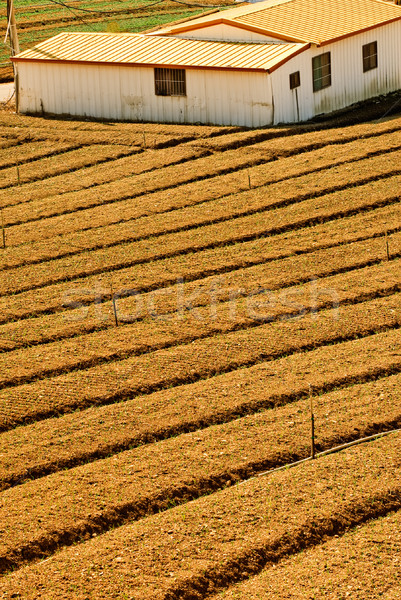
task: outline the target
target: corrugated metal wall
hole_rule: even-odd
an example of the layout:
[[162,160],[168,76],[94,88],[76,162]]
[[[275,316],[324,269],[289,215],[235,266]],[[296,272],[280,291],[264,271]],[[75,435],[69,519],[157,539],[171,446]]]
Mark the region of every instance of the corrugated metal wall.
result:
[[149,68],[38,63],[18,63],[20,88],[19,105],[21,112],[39,113],[43,111],[49,113],[116,119],[153,121],[157,122],[206,123],[228,125],[236,124],[253,127],[272,123],[272,105],[267,74],[247,71],[186,70],[187,97],[156,96],[154,86],[154,70]]
[[[319,48],[314,47],[289,61],[271,75],[275,105],[275,123],[298,121],[296,94],[298,96],[299,120],[305,120],[319,114],[341,109],[356,102],[393,91],[401,88],[401,23],[397,22],[362,33]],[[313,92],[312,69],[312,58],[324,52],[331,52],[332,85],[317,92]],[[378,68],[363,73],[362,46],[377,40],[378,52]],[[300,70],[301,84],[297,91],[289,89],[289,74]]]
[[[155,95],[153,68],[37,63],[18,63],[19,83],[19,106],[21,112],[39,113],[44,112],[103,118],[162,122],[203,123],[256,127],[265,125],[305,120],[317,115],[346,107],[358,101],[401,88],[401,22],[396,22],[319,48],[313,47],[290,60],[270,75],[243,71],[186,70],[187,97],[161,97]],[[312,72],[312,57],[331,51],[332,86],[313,93]],[[378,52],[378,68],[362,73],[362,46],[377,40]],[[288,74],[300,70],[301,84],[296,90],[290,90]]]

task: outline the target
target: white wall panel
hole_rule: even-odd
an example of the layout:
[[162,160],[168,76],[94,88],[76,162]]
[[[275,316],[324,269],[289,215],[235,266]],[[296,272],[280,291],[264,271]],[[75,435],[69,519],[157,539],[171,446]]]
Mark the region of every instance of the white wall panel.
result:
[[[401,22],[373,29],[318,48],[313,47],[290,60],[272,74],[272,80],[276,105],[275,123],[297,121],[295,91],[289,89],[289,74],[299,70],[301,78],[301,86],[297,89],[300,109],[300,119],[305,120],[322,113],[326,113],[346,107],[360,101],[396,90],[401,88]],[[331,52],[332,86],[313,93],[312,68],[312,58],[324,52]],[[364,73],[362,63],[362,46],[377,40],[378,50],[378,68]]]
[[[40,113],[42,109],[50,113],[103,118],[162,122],[203,123],[256,127],[265,125],[305,120],[321,113],[327,113],[379,94],[384,94],[401,88],[401,22],[362,33],[319,48],[312,47],[293,58],[269,75],[257,72],[186,69],[187,97],[163,97],[155,95],[153,68],[110,66],[37,63],[18,63],[20,112]],[[332,86],[314,93],[312,82],[312,57],[327,51],[331,51],[332,73]],[[378,41],[378,68],[363,74],[362,65],[362,46],[373,41]],[[301,84],[297,91],[289,89],[289,74],[300,70]]]
[[164,97],[155,95],[154,82],[154,70],[150,68],[36,63],[20,63],[18,67],[20,76],[20,112],[40,112],[42,103],[45,112],[102,118],[188,123],[194,122],[230,125],[260,126],[270,124],[272,120],[272,104],[267,74],[238,71],[200,70],[190,69],[186,70],[186,81],[187,97]]

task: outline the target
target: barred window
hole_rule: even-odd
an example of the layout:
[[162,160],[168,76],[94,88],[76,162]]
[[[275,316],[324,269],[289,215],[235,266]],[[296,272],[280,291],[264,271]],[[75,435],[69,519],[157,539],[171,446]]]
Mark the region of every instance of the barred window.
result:
[[331,85],[331,58],[330,51],[317,56],[312,59],[313,81],[313,91],[315,92],[320,90]]
[[186,96],[186,84],[185,69],[160,68],[154,68],[155,82],[155,94],[159,96]]
[[362,46],[363,62],[363,73],[373,69],[377,68],[378,64],[377,53],[377,41]]
[[297,72],[291,73],[289,76],[290,85],[290,89],[294,89],[300,86],[300,73],[298,70]]

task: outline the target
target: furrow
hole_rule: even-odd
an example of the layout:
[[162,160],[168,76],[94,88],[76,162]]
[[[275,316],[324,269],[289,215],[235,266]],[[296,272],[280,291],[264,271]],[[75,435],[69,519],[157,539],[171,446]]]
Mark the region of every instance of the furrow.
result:
[[[107,370],[101,365],[6,389],[0,390],[1,430],[11,429],[17,425],[93,406],[121,402],[138,395],[148,395],[156,391],[210,378],[261,362],[270,361],[286,354],[304,351],[320,346],[370,335],[375,332],[395,329],[395,336],[399,335],[400,315],[400,294],[342,307],[338,314],[336,307],[305,315],[297,319],[256,325],[227,333],[215,335],[162,350],[109,363]],[[183,333],[186,322],[179,322],[176,327]]]
[[[240,134],[238,132],[226,134],[220,131],[211,131],[206,140],[199,136],[194,140],[176,147],[172,156],[171,149],[163,160],[166,162],[181,162],[175,160],[176,153],[186,149],[188,154],[192,151],[192,158],[214,151],[228,150],[238,148],[239,139],[241,147],[256,144],[274,138],[270,143],[262,145],[267,152],[266,156],[277,157],[289,156],[307,150],[316,149],[335,143],[345,143],[365,137],[372,138],[385,134],[394,133],[399,130],[398,120],[394,123],[374,124],[321,132],[317,131],[307,134],[301,132],[295,135],[293,128],[253,131]],[[52,195],[56,193],[63,194],[66,190],[73,191],[79,186],[86,188],[106,182],[113,181],[129,174],[130,162],[127,169],[122,169],[123,159],[117,164],[122,165],[117,171],[98,166],[91,177],[90,167],[86,168],[84,181],[75,179],[69,183],[68,174],[63,176],[63,182],[59,189],[55,188],[55,182],[51,181],[51,188],[47,189],[49,181],[41,182],[41,186],[34,184],[29,184],[21,189],[26,190],[20,193],[20,189],[15,190],[15,203],[26,202]],[[129,142],[140,145],[147,141],[145,132],[139,134],[135,133]],[[147,152],[147,160],[154,161],[154,154]],[[142,158],[137,158],[133,167],[138,174],[138,162]],[[2,198],[0,190],[0,202],[6,203],[10,198]],[[279,139],[278,135],[292,136],[286,139]],[[162,160],[158,167],[165,166]]]
[[[130,243],[107,246],[102,230],[98,230],[92,241],[105,244],[105,248],[77,253],[73,256],[7,271],[0,284],[0,295],[8,295],[37,289],[57,283],[121,270],[142,264],[181,256],[240,242],[274,235],[293,229],[298,229],[335,218],[339,218],[393,204],[401,206],[394,190],[401,182],[401,176],[397,176],[342,191],[306,199],[300,197],[284,199],[286,190],[283,185],[271,186],[268,201],[262,192],[255,193],[251,199],[248,194],[214,202],[213,218],[210,214],[210,207],[200,207],[183,210],[163,218],[149,217],[135,222],[136,240]],[[123,227],[127,232],[132,229],[132,225]],[[236,207],[234,212],[233,205],[235,200]]]
[[[266,321],[283,320],[308,312],[315,312],[331,305],[339,307],[344,304],[360,302],[401,291],[401,260],[388,261],[360,269],[358,249],[363,255],[368,249],[365,242],[360,250],[356,244],[351,250],[340,248],[336,255],[333,249],[272,264],[239,272],[237,279],[214,281],[215,285],[201,289],[185,288],[179,285],[167,295],[155,298],[150,295],[142,298],[134,297],[118,306],[118,314],[129,323],[114,330],[112,336],[109,329],[42,346],[17,350],[0,355],[0,389],[93,366],[107,363],[202,339],[222,333],[256,327]],[[351,255],[352,264],[343,263],[344,254]],[[149,326],[152,330],[152,341],[149,340]],[[102,308],[98,305],[99,321]]]
[[[90,166],[107,162],[111,159],[120,158],[127,155],[132,155],[141,150],[139,148],[115,145],[80,147],[76,150],[67,150],[63,153],[53,154],[42,159],[25,163],[19,166],[18,171],[14,165],[12,168],[6,168],[0,171],[0,189],[7,190],[10,194],[10,189],[22,183],[34,181],[42,181],[48,178],[69,172],[73,172],[79,177],[79,171],[89,165]],[[17,209],[13,207],[8,207],[7,214],[7,224],[13,223],[14,219],[13,214]],[[31,203],[27,214],[31,212]]]
[[[252,292],[252,280],[250,267],[267,264],[273,261],[343,246],[353,242],[360,242],[382,236],[387,230],[390,255],[393,256],[394,248],[391,225],[401,220],[401,207],[397,204],[353,216],[271,237],[268,244],[259,239],[251,242],[245,242],[205,252],[204,259],[223,270],[225,265],[224,275],[194,278],[192,283],[185,283],[185,291],[191,295],[198,289],[197,296],[191,300],[194,305],[204,305],[204,293],[199,289],[208,290],[212,290],[218,285],[220,302],[227,296],[227,290],[237,289],[239,295]],[[110,295],[110,289],[103,289],[102,319],[100,322],[98,312],[90,308],[82,319],[82,305],[75,308],[69,307],[68,319],[64,312],[57,312],[37,317],[31,317],[28,329],[24,320],[16,321],[0,326],[0,347],[3,352],[27,345],[40,344],[71,337],[114,326],[110,303],[107,299]],[[174,292],[167,286],[151,302],[157,302],[156,310],[160,313],[162,299],[166,300]],[[118,310],[124,314],[132,310],[125,298],[118,298]],[[164,312],[174,310],[172,305],[163,308]],[[144,306],[149,304],[143,295]],[[135,313],[140,317],[137,306]]]
[[[305,439],[305,429],[309,424],[305,411],[305,402],[309,397],[313,388],[316,416],[317,446],[322,449],[322,436],[326,427],[336,445],[343,442],[344,430],[349,435],[361,436],[376,432],[384,426],[395,427],[399,417],[398,388],[401,376],[401,363],[395,364],[386,334],[378,334],[372,337],[342,344],[337,347],[330,346],[280,359],[272,365],[262,364],[176,389],[157,392],[144,399],[137,398],[122,405],[101,407],[29,425],[1,434],[2,460],[0,475],[0,491],[19,485],[27,481],[92,462],[139,447],[144,450],[144,446],[193,432],[199,437],[209,439],[216,431],[220,432],[219,438],[227,441],[226,434],[236,429],[238,418],[243,432],[242,436],[237,433],[234,439],[240,440],[245,435],[250,444],[253,424],[261,423],[266,436],[271,432],[276,432],[275,441],[267,446],[266,440],[258,447],[272,451],[276,444],[284,443],[284,463],[296,459],[286,454],[293,434],[298,440]],[[301,374],[301,368],[311,368],[313,358],[325,365],[311,383],[310,371]],[[356,427],[355,418],[365,414],[365,422]],[[372,424],[367,427],[367,416],[370,410]],[[348,421],[344,424],[344,414],[347,409]],[[269,468],[264,462],[260,469]],[[380,354],[373,351],[380,348]]]
[[[26,318],[46,313],[64,311],[69,308],[103,302],[101,298],[110,298],[110,285],[117,291],[120,297],[169,288],[176,283],[194,281],[214,275],[221,275],[232,270],[235,265],[242,267],[247,266],[243,259],[240,263],[232,250],[228,250],[235,262],[228,262],[226,247],[229,240],[235,244],[241,241],[266,239],[265,244],[269,246],[270,236],[275,233],[289,232],[346,215],[359,214],[360,207],[352,210],[350,206],[352,202],[360,203],[359,193],[328,196],[325,202],[320,198],[316,201],[312,200],[299,206],[298,211],[293,207],[270,213],[270,223],[274,226],[274,216],[278,226],[266,230],[265,221],[257,215],[231,222],[229,227],[225,224],[210,227],[209,233],[214,241],[210,244],[211,249],[195,252],[179,252],[173,257],[120,269],[104,269],[100,279],[99,274],[65,281],[13,295],[11,301],[6,293],[0,299],[0,324],[19,318]],[[359,243],[356,247],[370,248],[370,256],[362,258],[360,266],[382,259],[386,256],[385,241],[378,238]],[[394,232],[389,241],[392,257],[396,257],[400,251],[400,232]],[[201,244],[205,245],[206,230],[198,230],[197,237]],[[308,218],[308,209],[315,211],[313,219]],[[196,240],[194,231],[189,242],[193,246]],[[150,242],[145,242],[140,245],[145,251]],[[6,286],[8,280],[7,275],[4,279]],[[333,216],[333,205],[337,212]],[[182,234],[184,241],[188,234]],[[350,257],[344,257],[348,263]],[[346,206],[342,211],[342,204]],[[213,254],[213,261],[209,260]],[[296,223],[297,216],[300,220]]]
[[[101,223],[109,223],[122,220],[121,209],[129,202],[130,218],[163,212],[179,207],[191,205],[241,191],[249,188],[248,174],[243,170],[253,167],[251,175],[251,186],[256,187],[310,173],[332,169],[335,174],[334,167],[358,162],[362,174],[348,171],[346,180],[350,183],[363,182],[363,172],[369,180],[376,174],[396,174],[400,171],[395,168],[401,142],[392,133],[387,141],[379,137],[374,145],[371,140],[360,140],[338,148],[334,145],[307,153],[308,161],[314,166],[305,168],[306,158],[302,155],[281,159],[279,166],[277,161],[265,162],[263,146],[257,153],[254,147],[251,153],[242,153],[240,157],[237,151],[229,151],[209,157],[200,158],[186,164],[177,172],[176,167],[167,167],[156,172],[130,177],[91,189],[63,195],[63,211],[59,209],[52,198],[30,203],[29,214],[18,214],[10,208],[7,220],[8,226],[26,220],[25,234],[14,241],[11,236],[11,245],[66,233],[65,223],[69,222],[69,231],[87,228],[88,220],[87,209],[101,205]],[[28,237],[28,230],[37,228],[31,220],[43,219],[40,236]],[[163,203],[154,196],[144,205],[143,195],[158,192],[166,198]],[[189,201],[188,190],[191,182],[198,193]],[[60,221],[65,227],[58,231],[56,225]],[[45,235],[47,227],[51,229],[51,235]],[[337,184],[344,188],[344,178]],[[184,191],[180,188],[185,184],[189,186]],[[91,219],[91,227],[98,225]],[[393,160],[389,161],[387,154],[392,156]],[[110,212],[116,216],[110,220]],[[174,188],[174,197],[170,192]],[[287,173],[283,179],[282,172]],[[107,204],[109,209],[105,214]]]
[[18,206],[23,215],[23,207],[29,210],[30,203],[49,197],[57,197],[62,199],[63,195],[80,190],[83,190],[121,179],[125,177],[150,172],[164,167],[178,164],[208,155],[209,151],[184,144],[174,147],[174,152],[169,149],[143,149],[135,155],[135,161],[129,156],[114,159],[107,162],[86,167],[79,177],[74,173],[67,173],[39,182],[24,184],[14,189],[13,198],[9,198],[9,193],[0,191],[0,202],[3,202],[3,206]]
[[232,586],[218,594],[213,596],[213,600],[254,600],[264,598],[290,598],[294,600],[317,597],[322,598],[344,598],[351,597],[355,600],[363,600],[368,597],[373,600],[396,600],[401,597],[401,589],[399,582],[398,556],[401,543],[401,511],[399,510],[384,517],[370,520],[365,524],[361,524],[342,535],[338,535],[316,546],[287,558],[274,565],[269,565],[258,575]]
[[36,141],[17,145],[14,149],[11,156],[8,148],[5,152],[0,152],[0,181],[1,183],[2,170],[9,168],[14,168],[25,165],[38,160],[52,156],[58,156],[71,151],[79,149],[82,145],[78,144],[55,142],[36,142]]
[[[176,437],[156,444],[130,450],[110,458],[70,470],[33,482],[8,492],[2,503],[4,512],[1,519],[4,528],[13,532],[0,537],[0,573],[52,554],[61,547],[79,542],[90,536],[170,508],[172,503],[176,505],[226,487],[227,483],[243,480],[269,469],[309,457],[308,421],[304,415],[304,400],[288,406],[237,420],[231,423]],[[382,411],[379,418],[373,406],[369,407],[367,391],[373,386],[358,385],[357,389],[360,394],[346,400],[337,393],[316,398],[316,418],[321,420],[319,431],[319,450],[332,448],[340,443],[350,442],[375,432],[390,430],[401,425],[401,412],[395,399],[380,402]],[[49,514],[48,506],[52,504],[55,497],[62,498]],[[333,424],[335,414],[339,419]]]
[[[259,572],[268,564],[312,546],[369,520],[383,516],[401,507],[399,477],[400,435],[394,434],[365,446],[352,448],[342,453],[306,463],[302,467],[273,474],[268,478],[257,478],[241,485],[226,489],[116,529],[76,547],[67,548],[43,563],[32,565],[3,577],[0,588],[4,594],[20,588],[29,589],[32,597],[50,592],[61,600],[70,597],[71,589],[79,597],[83,594],[95,597],[110,598],[127,594],[134,600],[146,597],[174,600],[204,597],[239,580]],[[283,502],[283,493],[289,500]]]
[[[305,201],[309,196],[289,197],[284,185],[276,185],[270,190],[274,197],[267,200],[262,193],[230,195],[214,201],[213,217],[208,203],[181,209],[160,216],[144,217],[130,221],[60,236],[50,240],[6,248],[2,251],[3,264],[0,270],[7,271],[14,268],[42,264],[46,269],[46,263],[56,260],[81,256],[91,250],[91,257],[99,250],[117,253],[121,248],[126,249],[128,244],[151,239],[153,241],[158,237],[180,233],[253,215],[262,215],[267,211],[272,211]],[[372,196],[378,198],[372,203],[387,204],[397,202],[398,198],[394,193],[394,186],[397,186],[400,176],[391,176],[359,186],[361,210],[371,210]],[[354,189],[347,188],[343,196],[349,197],[356,194]],[[150,260],[164,255],[159,252],[148,255]],[[284,197],[279,199],[281,186]],[[312,199],[320,195],[313,194]],[[199,242],[194,248],[200,248]],[[186,249],[191,248],[187,242]]]

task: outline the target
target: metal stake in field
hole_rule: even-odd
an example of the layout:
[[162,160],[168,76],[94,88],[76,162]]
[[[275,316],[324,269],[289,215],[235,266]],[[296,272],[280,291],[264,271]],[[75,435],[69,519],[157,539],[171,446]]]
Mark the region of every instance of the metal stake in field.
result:
[[247,172],[248,177],[248,181],[249,189],[253,188],[252,187],[251,183],[251,179],[249,169]]
[[17,179],[18,185],[21,185],[20,177],[19,164],[17,160],[16,165],[17,175]]

